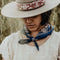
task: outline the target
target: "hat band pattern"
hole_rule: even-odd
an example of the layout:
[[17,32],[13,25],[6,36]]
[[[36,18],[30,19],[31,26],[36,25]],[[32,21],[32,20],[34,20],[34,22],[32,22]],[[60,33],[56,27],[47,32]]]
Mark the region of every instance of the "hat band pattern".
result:
[[32,10],[40,7],[44,5],[45,3],[45,1],[43,0],[36,0],[38,1],[28,3],[24,3],[20,4],[22,3],[17,3],[17,6],[18,10],[27,11],[28,10]]

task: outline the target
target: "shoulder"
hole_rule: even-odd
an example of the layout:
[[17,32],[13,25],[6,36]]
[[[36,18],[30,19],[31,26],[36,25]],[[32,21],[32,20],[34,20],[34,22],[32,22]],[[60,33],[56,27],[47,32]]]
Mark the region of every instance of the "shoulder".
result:
[[25,38],[26,37],[21,31],[17,31],[17,32],[12,33],[3,40],[1,44],[12,44],[12,43],[17,41],[21,39],[21,38]]
[[54,31],[54,33],[55,37],[60,38],[60,32],[58,32]]
[[51,42],[54,42],[59,43],[60,39],[60,32],[53,31],[50,38]]
[[12,33],[3,40],[4,42],[4,40],[9,41],[16,39],[21,38],[23,34],[22,35],[21,31],[17,31],[17,32]]
[[58,42],[59,44],[60,40],[60,32],[53,31],[52,36],[52,38],[51,39],[55,42],[57,43]]
[[11,34],[4,39],[0,45],[0,54],[2,51],[3,53],[5,49],[7,52],[8,48],[11,49],[16,42],[17,41],[21,38],[22,35],[20,31],[16,31],[18,32],[15,32]]
[[9,44],[13,43],[14,39],[15,41],[18,40],[20,37],[21,39],[21,32],[20,31],[16,31],[18,32],[11,33],[9,36],[5,37],[0,46],[7,46]]
[[[10,41],[15,39],[15,38],[19,35],[20,31],[12,33],[8,36],[6,37],[5,37],[3,41],[2,40],[2,44],[5,40],[5,42],[10,42]],[[14,38],[14,39],[13,39],[13,38]]]

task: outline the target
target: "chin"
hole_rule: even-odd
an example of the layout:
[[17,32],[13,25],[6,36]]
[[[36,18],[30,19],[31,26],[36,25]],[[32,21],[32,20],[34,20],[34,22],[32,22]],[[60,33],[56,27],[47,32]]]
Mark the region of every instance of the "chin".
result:
[[37,30],[36,28],[31,28],[33,29],[29,29],[29,31],[33,32]]

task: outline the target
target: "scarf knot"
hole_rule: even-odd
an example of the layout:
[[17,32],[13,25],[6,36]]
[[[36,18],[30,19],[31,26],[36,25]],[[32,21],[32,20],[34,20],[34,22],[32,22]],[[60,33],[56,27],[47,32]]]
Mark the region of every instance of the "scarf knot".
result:
[[52,34],[53,30],[54,30],[53,26],[49,25],[51,24],[46,24],[46,26],[45,27],[41,29],[36,37],[32,37],[30,34],[30,32],[26,27],[25,25],[24,28],[24,33],[27,37],[28,38],[30,39],[23,39],[19,40],[19,43],[22,44],[26,44],[32,42],[34,42],[35,45],[38,51],[39,51],[39,47],[36,41],[39,40],[43,39]]

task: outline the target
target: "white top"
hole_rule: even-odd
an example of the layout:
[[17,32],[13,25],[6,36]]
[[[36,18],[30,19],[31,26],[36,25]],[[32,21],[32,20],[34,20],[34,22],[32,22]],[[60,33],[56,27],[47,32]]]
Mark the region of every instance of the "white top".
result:
[[60,57],[58,56],[59,52],[58,54],[59,49],[59,45],[60,37],[59,38],[60,32],[59,33],[54,31],[50,37],[45,43],[40,46],[39,45],[39,49],[41,50],[37,51],[36,47],[30,46],[26,44],[24,45],[19,44],[18,41],[23,38],[25,38],[25,36],[19,31],[15,33],[13,33],[4,39],[1,45],[0,46],[0,55],[1,53],[4,59],[5,60],[58,60],[56,59]]

